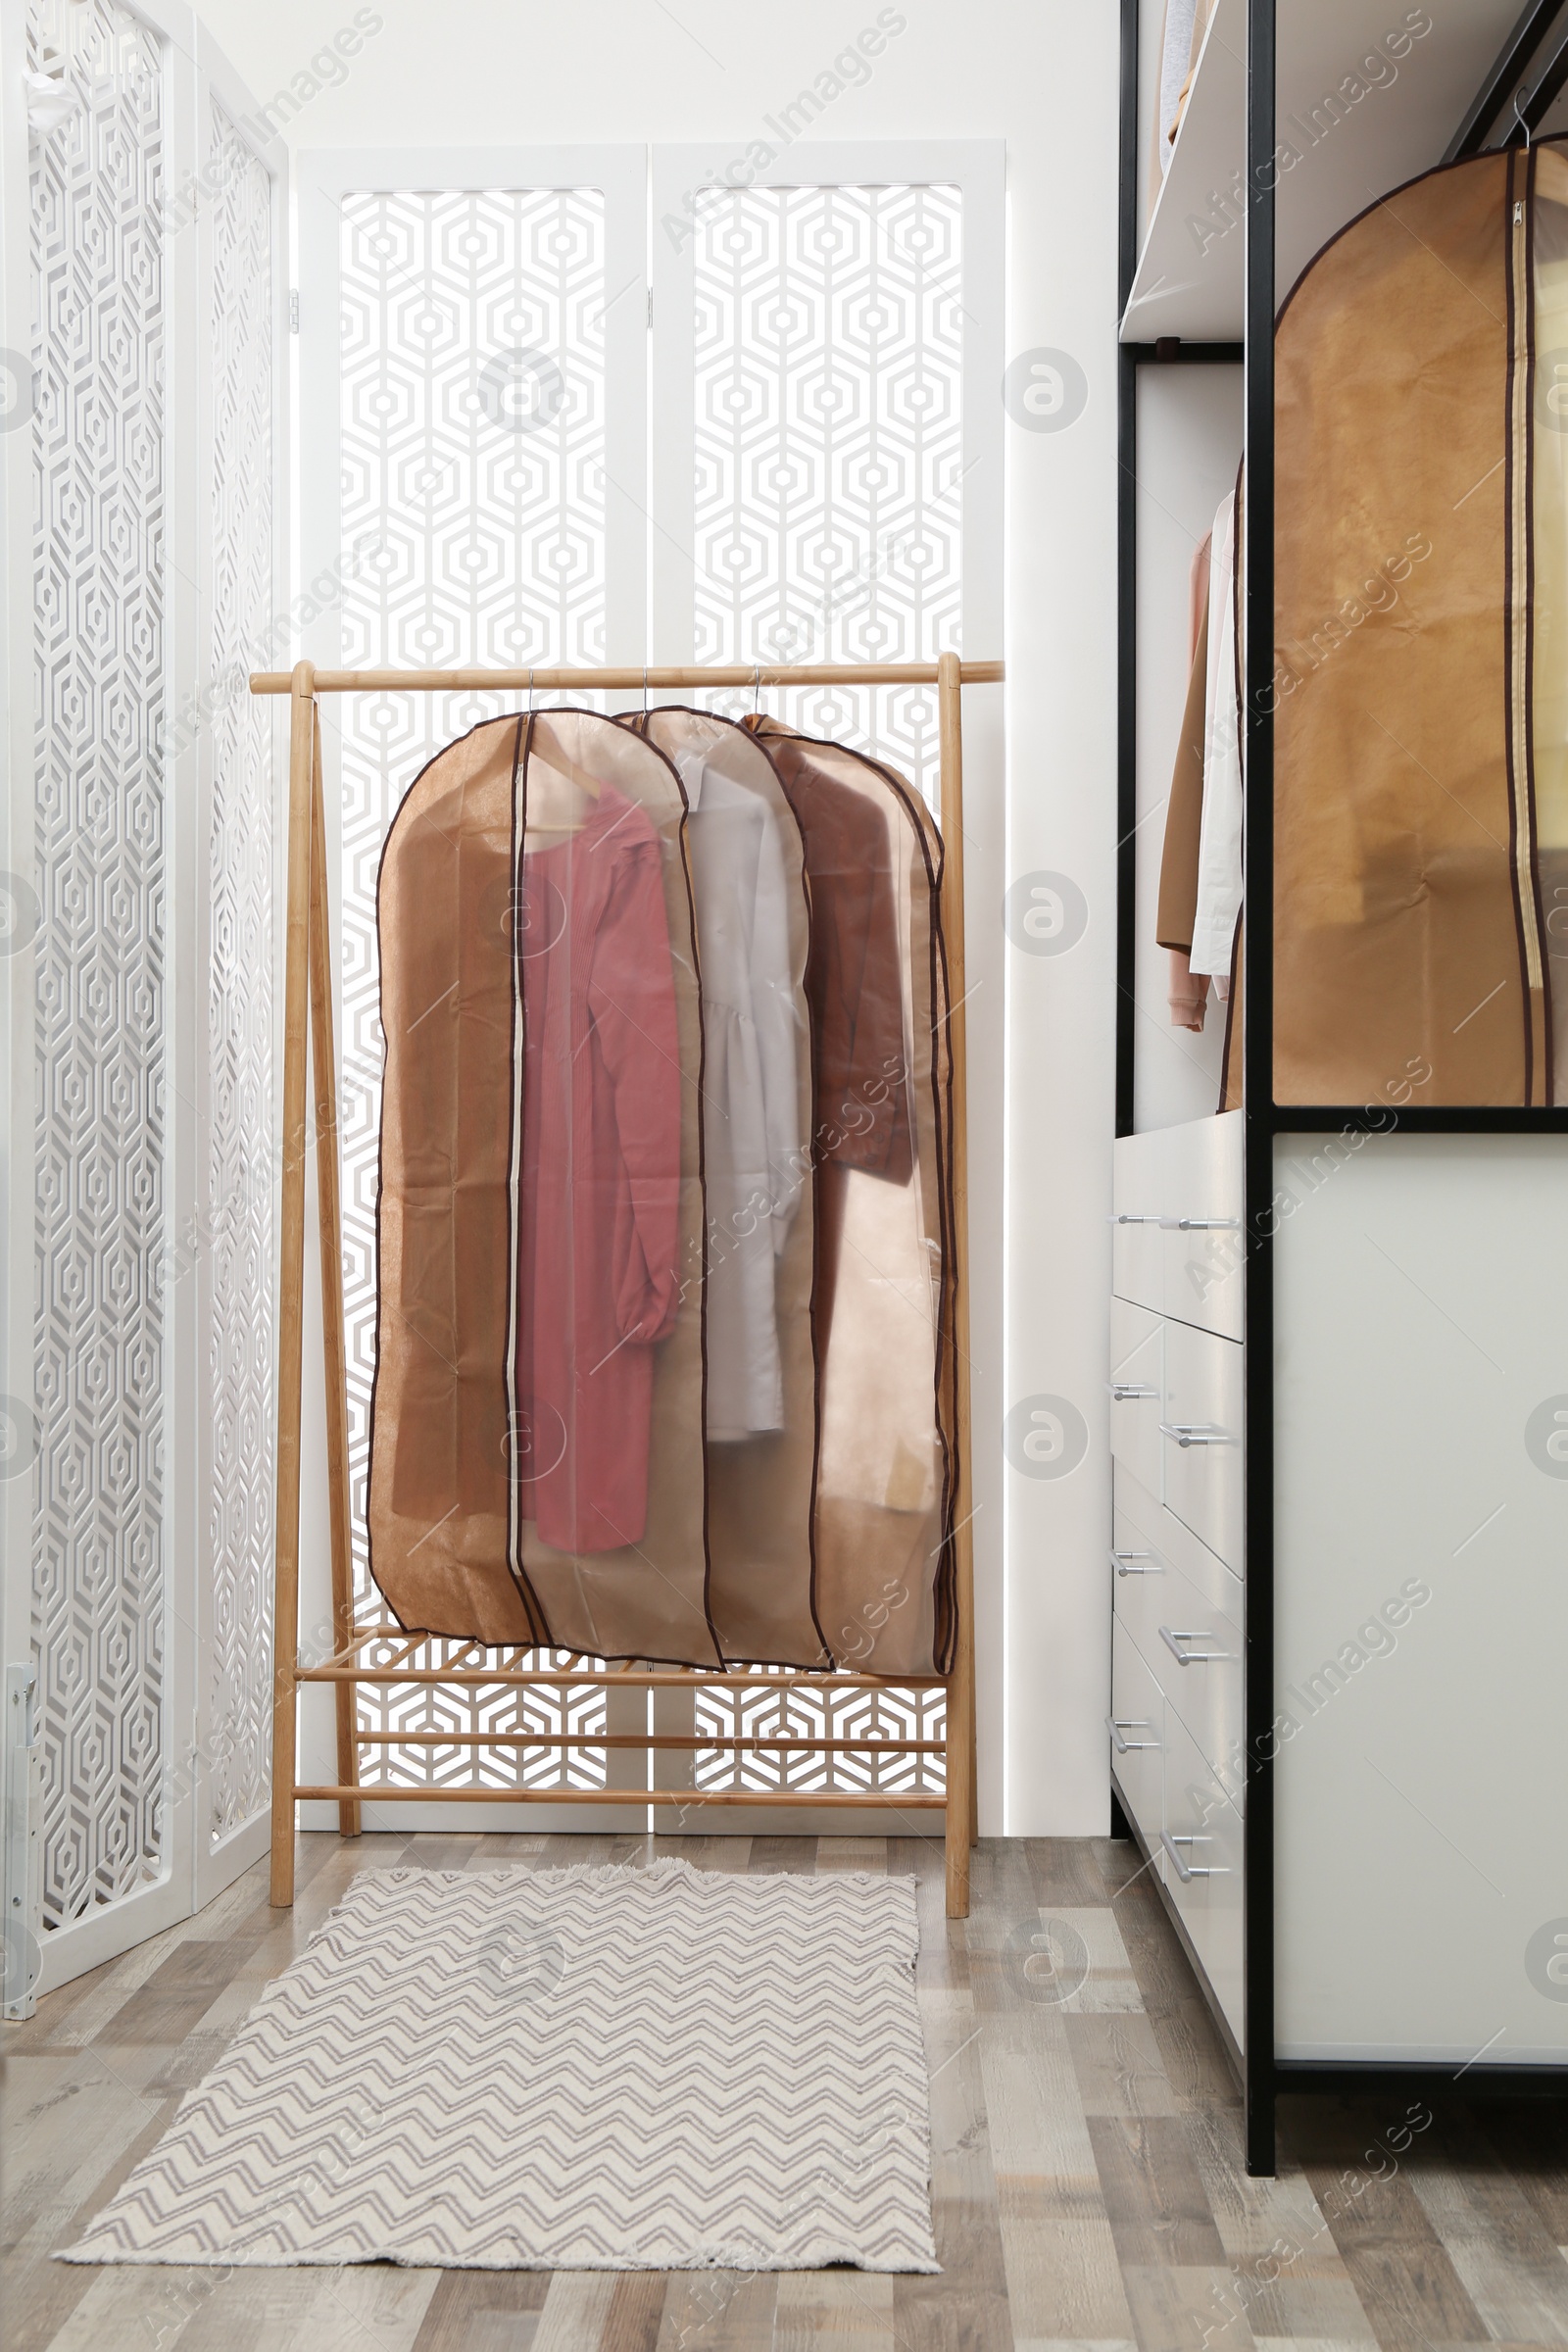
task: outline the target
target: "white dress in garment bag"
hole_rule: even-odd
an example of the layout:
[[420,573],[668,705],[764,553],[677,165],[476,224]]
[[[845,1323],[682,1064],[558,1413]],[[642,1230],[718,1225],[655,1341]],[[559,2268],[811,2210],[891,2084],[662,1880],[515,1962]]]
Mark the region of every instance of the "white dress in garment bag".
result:
[[773,1273],[800,1200],[806,1152],[799,1129],[797,1054],[801,1048],[791,968],[786,877],[776,820],[764,801],[693,752],[676,756],[691,813],[688,828],[700,957],[704,1031],[703,1120],[709,1238],[707,1285],[707,1434],[710,1440],[737,1440],[783,1427],[783,1398]]

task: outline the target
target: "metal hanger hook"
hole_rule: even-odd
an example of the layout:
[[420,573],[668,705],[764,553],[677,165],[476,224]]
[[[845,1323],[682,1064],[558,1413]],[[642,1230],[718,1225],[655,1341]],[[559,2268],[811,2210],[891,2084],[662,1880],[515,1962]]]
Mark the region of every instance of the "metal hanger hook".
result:
[[534,666],[530,665],[528,675],[528,714],[532,716],[534,710]]
[[645,663],[643,667],[643,713],[646,717],[649,712],[649,678],[648,667]]
[[761,667],[759,662],[754,669],[754,717],[760,716]]
[[1516,122],[1525,134],[1525,149],[1528,154],[1531,145],[1532,135],[1532,128],[1523,111],[1523,104],[1531,94],[1525,85],[1521,85],[1515,92],[1514,107]]

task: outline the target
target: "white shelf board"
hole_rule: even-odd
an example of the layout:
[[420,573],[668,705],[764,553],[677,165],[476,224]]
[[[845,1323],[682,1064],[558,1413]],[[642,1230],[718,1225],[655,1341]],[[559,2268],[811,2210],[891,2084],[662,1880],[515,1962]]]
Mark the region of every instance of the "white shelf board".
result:
[[[1438,164],[1518,18],[1520,0],[1463,0],[1462,7],[1409,9],[1389,0],[1279,0],[1278,137],[1300,157],[1281,172],[1277,226],[1277,284],[1282,301],[1303,268],[1339,228],[1387,192]],[[1244,330],[1244,231],[1241,220],[1246,150],[1246,0],[1218,0],[1122,323],[1122,340],[1240,340]],[[1405,27],[1407,15],[1431,24],[1401,59],[1388,54],[1387,36]]]

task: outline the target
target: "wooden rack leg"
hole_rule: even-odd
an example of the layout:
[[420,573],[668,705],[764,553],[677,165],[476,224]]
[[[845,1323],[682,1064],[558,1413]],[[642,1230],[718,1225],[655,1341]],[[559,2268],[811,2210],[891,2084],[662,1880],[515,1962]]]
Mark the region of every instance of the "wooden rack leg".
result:
[[[341,1654],[353,1637],[351,1500],[348,1468],[348,1440],[338,1130],[331,979],[330,929],[319,706],[314,711],[311,821],[312,839],[309,947],[311,1034],[316,1099],[317,1170],[325,1384],[325,1422],[329,1497],[333,1650]],[[355,1689],[346,1682],[334,1686],[338,1785],[357,1785],[359,1779]],[[362,1829],[360,1804],[346,1800],[339,1803],[340,1834],[357,1837]]]
[[952,653],[940,656],[938,686],[942,829],[944,846],[943,911],[951,1002],[955,1297],[948,1343],[955,1352],[955,1396],[957,1472],[955,1494],[956,1648],[948,1693],[947,1916],[966,1917],[969,1909],[969,1852],[977,1837],[970,1392],[965,1008],[963,813],[961,736],[961,664]]
[[305,1188],[307,1102],[308,952],[313,753],[314,666],[302,662],[293,672],[291,696],[284,1030],[274,1594],[270,1903],[284,1908],[293,1902],[296,1755]]

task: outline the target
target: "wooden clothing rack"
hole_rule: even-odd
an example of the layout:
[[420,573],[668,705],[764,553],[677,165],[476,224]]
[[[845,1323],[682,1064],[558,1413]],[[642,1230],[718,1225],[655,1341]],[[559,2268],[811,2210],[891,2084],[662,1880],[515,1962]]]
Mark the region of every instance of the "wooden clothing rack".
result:
[[[434,1684],[480,1687],[804,1690],[946,1688],[946,1741],[737,1740],[700,1735],[441,1733],[443,1746],[728,1748],[808,1753],[851,1746],[879,1754],[947,1754],[946,1792],[898,1793],[897,1806],[944,1811],[948,1916],[968,1915],[970,1847],[977,1837],[969,1391],[961,717],[961,685],[1002,682],[1004,665],[942,655],[935,663],[731,667],[318,670],[304,661],[289,673],[253,673],[252,694],[291,696],[287,873],[271,1807],[271,1903],[293,1903],[295,1807],[301,1799],[335,1799],[343,1836],[360,1834],[362,1801],[354,1693],[357,1685]],[[956,1351],[956,1650],[947,1678],[805,1671],[716,1674],[697,1669],[528,1670],[526,1645],[503,1650],[494,1665],[466,1662],[485,1645],[472,1642],[439,1669],[401,1664],[430,1637],[392,1624],[355,1627],[335,1066],[318,695],[342,693],[691,689],[935,683],[938,690],[943,867],[941,906],[949,960],[956,1257],[952,1319],[942,1343]],[[308,1040],[314,1055],[334,1656],[324,1665],[301,1667],[298,1646]],[[877,1791],[398,1788],[397,1801],[866,1808]],[[297,1779],[297,1694],[300,1684],[327,1684],[335,1692],[338,1781],[307,1786]],[[391,1658],[366,1665],[366,1648],[403,1635],[405,1646]]]

